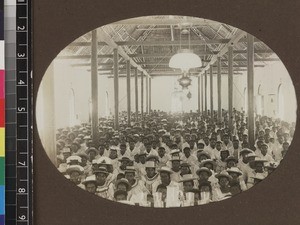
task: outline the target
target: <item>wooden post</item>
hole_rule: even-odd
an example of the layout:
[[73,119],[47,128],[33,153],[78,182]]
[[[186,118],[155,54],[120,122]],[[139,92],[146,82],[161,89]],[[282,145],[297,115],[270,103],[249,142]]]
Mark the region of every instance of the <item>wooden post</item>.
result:
[[203,116],[204,108],[204,92],[203,89],[204,91],[203,83],[204,85],[203,79],[204,75],[203,77],[203,73],[201,76],[201,112]]
[[144,121],[144,75],[142,71],[141,74],[141,115],[142,125]]
[[213,118],[214,113],[213,109],[214,111],[213,102],[213,96],[214,98],[213,93],[213,67],[211,64],[210,69],[210,102],[211,114],[211,118]]
[[92,120],[91,119],[92,125],[92,139],[94,143],[94,144],[98,145],[98,137],[99,139],[98,132],[98,119],[99,121],[98,114],[98,70],[97,49],[97,42],[98,44],[97,35],[97,30],[93,30],[92,32],[91,51],[91,88],[92,108],[92,116],[91,114]]
[[149,78],[149,114],[151,111],[151,100],[152,102],[151,93],[152,92],[151,89],[152,89],[151,82],[151,80],[153,79]]
[[119,128],[119,87],[118,66],[118,61],[119,59],[118,54],[118,50],[116,47],[113,51],[113,61],[114,65],[113,69],[114,73],[114,96],[115,114],[115,121],[114,119],[115,130],[118,130]]
[[233,108],[233,48],[234,47],[230,46],[228,48],[228,104],[229,122],[229,128],[232,133],[233,129],[232,131],[233,126],[232,122],[233,122],[232,118],[233,114],[232,112]]
[[200,76],[197,77],[198,81],[198,113],[199,115],[201,111],[199,110],[201,110],[200,107],[200,99],[201,101],[200,96],[200,84],[201,86],[200,80]]
[[128,126],[132,125],[131,124],[131,68],[130,61],[128,60],[126,61],[127,75],[127,118]]
[[221,59],[222,58],[218,57],[217,65],[218,69],[217,79],[218,93],[218,119],[220,122],[222,118],[222,114],[221,99]]
[[149,86],[149,80],[148,76],[144,77],[146,78],[146,114],[150,113],[149,112],[149,89],[148,84]]
[[205,78],[204,89],[204,93],[205,107],[205,115],[207,115],[207,71],[205,71],[204,78]]
[[254,149],[255,135],[254,137],[255,131],[254,110],[254,38],[251,34],[247,34],[247,64],[248,62],[247,69],[247,79],[248,99],[248,135],[250,147],[252,149]]
[[135,68],[135,109],[136,119],[136,123],[138,120],[138,70],[139,69]]

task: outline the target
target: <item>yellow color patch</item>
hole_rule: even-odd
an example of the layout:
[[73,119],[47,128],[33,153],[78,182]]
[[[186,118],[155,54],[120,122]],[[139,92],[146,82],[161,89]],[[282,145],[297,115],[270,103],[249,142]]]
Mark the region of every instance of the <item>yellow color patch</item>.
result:
[[5,128],[0,128],[0,157],[6,156],[5,155]]

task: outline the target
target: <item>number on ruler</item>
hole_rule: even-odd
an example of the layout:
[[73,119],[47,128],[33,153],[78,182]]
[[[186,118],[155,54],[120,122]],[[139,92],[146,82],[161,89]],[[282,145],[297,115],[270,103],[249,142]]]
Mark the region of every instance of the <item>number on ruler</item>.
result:
[[22,85],[26,83],[25,82],[21,80],[19,80],[18,85]]
[[18,112],[25,112],[26,111],[25,107],[19,107],[17,108]]
[[18,162],[18,164],[20,164],[22,166],[26,166],[26,161],[22,162]]
[[20,31],[24,31],[25,30],[25,26],[17,26],[17,30]]
[[27,55],[24,53],[22,54],[18,53],[17,56],[19,58],[23,58]]
[[26,189],[24,188],[19,188],[18,191],[18,193],[25,193],[26,191]]
[[24,215],[22,215],[20,216],[19,217],[20,220],[25,220],[26,218],[26,216]]

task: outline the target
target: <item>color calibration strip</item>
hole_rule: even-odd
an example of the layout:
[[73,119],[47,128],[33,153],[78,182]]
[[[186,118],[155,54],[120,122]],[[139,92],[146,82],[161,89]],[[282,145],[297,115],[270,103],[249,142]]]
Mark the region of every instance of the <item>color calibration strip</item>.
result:
[[4,0],[4,32],[5,48],[6,88],[5,94],[6,100],[6,114],[5,123],[6,139],[5,143],[6,165],[6,175],[5,179],[6,183],[5,188],[6,195],[5,216],[5,220],[6,224],[16,224],[16,156],[16,84],[16,17],[16,0]]
[[5,139],[5,117],[4,119],[5,111],[5,88],[4,90],[5,84],[5,62],[4,57],[5,59],[5,53],[4,48],[5,50],[4,41],[4,5],[2,0],[0,3],[0,224],[4,224],[5,218],[5,145],[4,147]]
[[5,190],[6,194],[5,217],[5,224],[14,225],[27,225],[32,224],[32,165],[31,158],[32,154],[31,149],[31,106],[30,104],[31,98],[31,15],[30,0],[5,0],[4,8],[5,46],[6,90],[5,94],[6,98],[6,103],[5,107],[6,111],[5,129],[6,133],[5,138],[6,164],[6,175],[5,179],[6,183]]

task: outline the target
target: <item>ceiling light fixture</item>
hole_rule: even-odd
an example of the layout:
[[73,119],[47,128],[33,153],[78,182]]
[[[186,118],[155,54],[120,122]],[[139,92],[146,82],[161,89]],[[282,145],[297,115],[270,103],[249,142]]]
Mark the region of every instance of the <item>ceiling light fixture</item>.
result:
[[[188,32],[184,32],[188,34],[188,44],[189,48],[182,49],[181,46],[181,36],[182,32],[180,32],[180,48],[175,55],[172,56],[169,62],[169,67],[176,69],[181,69],[183,73],[186,73],[190,70],[188,69],[200,67],[202,66],[202,62],[200,57],[193,52],[190,48],[190,29]],[[185,30],[187,30],[186,27]]]

